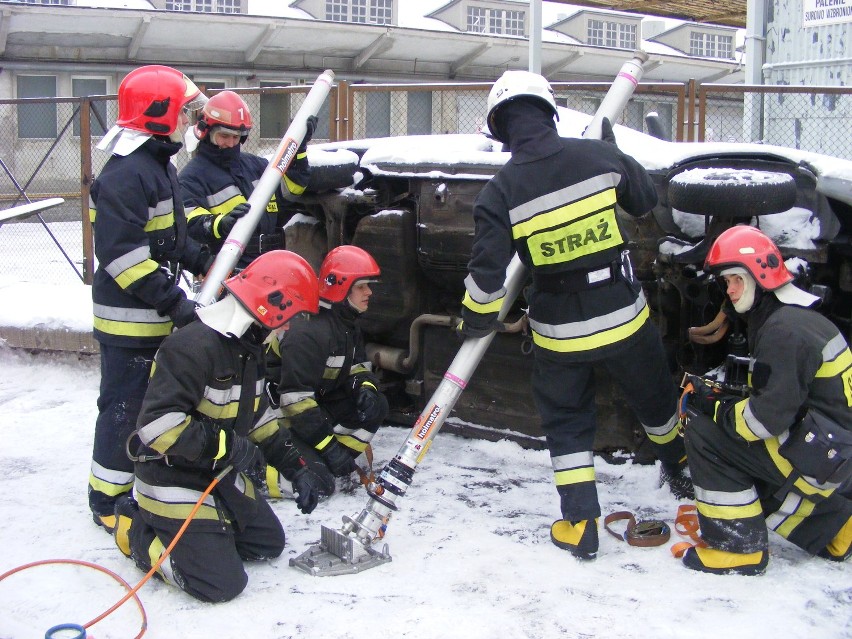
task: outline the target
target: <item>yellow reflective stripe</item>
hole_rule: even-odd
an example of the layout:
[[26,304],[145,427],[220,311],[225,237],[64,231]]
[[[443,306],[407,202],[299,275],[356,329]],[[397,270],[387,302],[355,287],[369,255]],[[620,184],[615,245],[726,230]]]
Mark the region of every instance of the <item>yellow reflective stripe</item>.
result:
[[495,313],[499,312],[502,307],[505,298],[503,296],[490,302],[484,303],[478,303],[470,296],[469,292],[465,292],[462,305],[475,312],[481,314]]
[[164,455],[174,444],[178,438],[184,431],[191,419],[188,415],[181,423],[165,432],[153,440],[149,445],[151,448]]
[[[763,441],[767,452],[776,466],[786,479],[794,472],[799,474],[785,457],[779,453],[780,442],[776,436]],[[809,483],[801,475],[794,481],[794,485],[804,496],[820,495],[826,498],[833,493],[836,486],[828,489],[821,489]]]
[[89,219],[92,224],[94,224],[96,217],[97,214],[96,209],[94,206],[90,206],[89,209]]
[[557,208],[545,213],[538,214],[528,220],[512,225],[513,238],[517,240],[534,234],[539,231],[553,227],[563,227],[579,219],[612,206],[616,203],[615,188],[610,188],[596,194]]
[[586,482],[595,482],[595,472],[594,467],[583,467],[579,468],[554,472],[555,484],[561,486]]
[[368,444],[357,439],[353,437],[345,435],[336,435],[337,440],[342,444],[348,447],[361,453],[367,448]]
[[283,177],[283,181],[287,189],[291,194],[296,195],[300,195],[305,191],[306,187],[302,185],[298,184],[292,180],[285,174]]
[[[743,414],[747,405],[748,399],[744,399],[736,403],[734,407],[734,413],[735,431],[745,440],[749,442],[757,441],[761,439],[755,433],[751,431],[747,424]],[[716,407],[718,409],[718,403]]]
[[361,387],[368,387],[377,390],[377,388],[373,383],[369,381],[366,381],[361,384]]
[[624,241],[618,227],[614,210],[610,209],[600,217],[594,216],[570,225],[531,236],[527,240],[527,248],[535,266],[560,264],[605,250],[620,246]]
[[852,367],[851,367],[845,371],[842,376],[842,380],[844,391],[847,401],[847,405],[852,408]]
[[250,433],[250,438],[255,442],[261,442],[266,440],[280,430],[280,428],[277,418],[269,421],[265,424],[251,430]]
[[111,497],[114,497],[127,492],[131,490],[133,483],[132,474],[130,481],[122,484],[117,484],[100,479],[93,474],[90,474],[89,481],[89,486],[94,490],[102,493]]
[[837,376],[848,369],[852,368],[852,351],[848,348],[835,359],[824,363],[818,370],[814,376],[818,378],[825,378]]
[[660,436],[651,434],[646,432],[649,439],[653,442],[660,445],[668,443],[674,440],[678,436],[679,432],[678,428],[674,426],[667,434]]
[[709,504],[696,499],[697,510],[703,515],[709,518],[727,520],[742,519],[762,516],[763,511],[759,500],[756,499],[752,502],[745,505],[731,505]]
[[174,212],[169,212],[168,214],[162,215],[157,215],[152,219],[147,222],[144,228],[145,232],[157,231],[167,229],[174,226]]
[[[208,398],[203,398],[195,409],[202,414],[217,419],[233,419],[238,415],[239,401],[233,401],[223,405],[219,405],[212,402]],[[255,397],[253,409],[257,411],[259,404],[259,398]]]
[[147,259],[142,262],[135,265],[119,273],[115,278],[116,283],[123,289],[125,289],[132,284],[153,272],[159,268],[159,264],[152,259]]
[[218,440],[218,449],[216,454],[213,459],[218,460],[222,458],[227,452],[227,448],[226,444],[227,440],[226,431],[220,429]]
[[315,446],[315,450],[322,451],[333,441],[334,437],[330,435],[326,437]]
[[281,492],[279,482],[279,472],[272,466],[267,464],[265,477],[267,486],[268,494],[270,498],[277,499],[281,498]]
[[577,352],[591,350],[621,341],[632,335],[642,327],[649,318],[649,310],[646,304],[635,318],[623,325],[591,335],[577,338],[561,339],[552,338],[541,335],[533,330],[533,342],[542,348],[556,352]]
[[101,318],[95,317],[93,323],[94,328],[104,333],[115,335],[138,337],[163,337],[169,335],[172,330],[172,323],[169,318],[165,318],[163,322],[154,324],[150,323],[125,322],[113,320],[106,320]]
[[341,372],[341,368],[325,368],[323,373],[322,378],[328,380],[333,380],[337,379]]
[[282,412],[285,417],[291,417],[300,414],[317,407],[318,405],[315,399],[311,397],[308,397],[296,402],[285,405],[282,403],[281,408]]
[[206,208],[199,206],[185,211],[187,221],[190,221],[198,217],[212,214]]
[[[182,520],[186,520],[196,503],[167,503],[152,499],[137,491],[135,496],[140,507],[153,514],[163,517]],[[219,516],[216,508],[203,503],[194,517],[195,520],[218,520]],[[199,498],[201,494],[199,491]]]
[[782,524],[775,529],[776,532],[786,539],[804,519],[811,515],[816,505],[815,503],[807,499],[802,499],[795,511],[787,516]]

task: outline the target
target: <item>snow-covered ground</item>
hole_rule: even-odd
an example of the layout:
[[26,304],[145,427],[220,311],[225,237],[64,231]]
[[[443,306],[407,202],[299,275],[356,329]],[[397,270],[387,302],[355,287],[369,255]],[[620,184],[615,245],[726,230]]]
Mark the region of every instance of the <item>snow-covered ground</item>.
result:
[[[321,525],[338,526],[342,515],[356,515],[367,503],[364,491],[334,495],[306,517],[289,501],[273,503],[289,537],[284,555],[274,561],[247,565],[249,585],[232,603],[204,604],[160,582],[148,582],[139,593],[148,616],[148,638],[255,637],[267,639],[293,637],[362,639],[367,636],[436,638],[675,637],[849,637],[852,620],[852,569],[808,556],[775,535],[771,537],[772,558],[766,575],[754,578],[697,574],[683,568],[666,546],[634,548],[602,531],[600,555],[595,562],[583,563],[549,543],[549,524],[560,516],[547,452],[525,450],[510,442],[489,443],[439,434],[389,525],[386,538],[393,561],[357,575],[316,578],[288,567],[288,560],[318,540]],[[37,560],[65,558],[93,562],[114,571],[133,585],[143,576],[90,519],[85,494],[99,376],[96,358],[32,355],[0,348],[0,488],[0,572]],[[54,623],[87,623],[120,599],[123,589],[106,575],[89,568],[53,564],[25,570],[0,581],[0,638],[40,638]],[[672,522],[679,504],[666,490],[656,488],[657,469],[649,466],[617,465],[595,460],[604,514],[623,509]],[[137,635],[141,614],[131,601],[90,631],[97,639],[124,639]],[[375,440],[377,464],[391,458],[406,437],[405,429],[387,427]]]

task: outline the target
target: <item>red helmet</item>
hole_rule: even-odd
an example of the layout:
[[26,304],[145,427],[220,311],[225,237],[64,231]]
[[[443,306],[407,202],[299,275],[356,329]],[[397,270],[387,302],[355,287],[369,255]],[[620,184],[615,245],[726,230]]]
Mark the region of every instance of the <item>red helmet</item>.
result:
[[343,245],[335,248],[328,253],[321,265],[320,272],[319,295],[322,300],[330,303],[341,302],[347,297],[353,284],[359,281],[374,281],[380,276],[381,272],[377,263],[371,255],[361,248],[350,245]]
[[157,135],[171,135],[178,127],[180,114],[186,108],[190,116],[202,106],[206,99],[193,82],[178,70],[163,65],[150,65],[140,67],[127,74],[120,84],[118,95],[119,112],[116,124],[126,128]]
[[238,274],[224,281],[223,285],[262,326],[271,329],[279,328],[300,312],[317,313],[319,303],[316,275],[313,269],[305,259],[295,253],[285,250],[275,250],[263,254],[254,260]]
[[242,98],[236,93],[232,91],[222,91],[210,98],[205,105],[195,128],[196,137],[202,139],[209,134],[213,126],[220,126],[240,134],[241,138],[240,142],[244,143],[252,126],[252,118],[248,107]]
[[716,272],[723,271],[726,267],[741,266],[748,271],[763,290],[772,291],[792,281],[794,276],[788,271],[778,248],[769,237],[755,227],[740,225],[728,229],[719,235],[710,249],[705,262],[705,269]]

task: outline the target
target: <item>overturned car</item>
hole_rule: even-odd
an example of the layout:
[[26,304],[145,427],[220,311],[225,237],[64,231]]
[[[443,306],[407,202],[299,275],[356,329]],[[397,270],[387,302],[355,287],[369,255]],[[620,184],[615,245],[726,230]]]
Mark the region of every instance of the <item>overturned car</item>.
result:
[[[798,285],[821,297],[820,311],[852,338],[852,162],[785,148],[757,144],[668,142],[616,125],[615,133],[619,147],[642,163],[654,179],[660,201],[651,213],[640,220],[624,215],[633,262],[669,354],[674,384],[684,372],[701,373],[735,364],[744,353],[744,327],[726,321],[720,312],[724,291],[702,267],[709,245],[725,228],[742,223],[758,226],[777,242]],[[452,328],[457,323],[474,231],[472,209],[477,193],[509,158],[488,135],[434,135],[362,140],[315,145],[309,149],[314,176],[301,204],[304,214],[294,216],[285,228],[286,246],[306,256],[317,267],[327,250],[341,244],[354,244],[372,253],[383,271],[363,323],[369,354],[391,401],[394,420],[410,425],[425,406],[461,344]],[[524,331],[522,294],[506,318],[511,330],[497,335],[444,428],[485,438],[511,438],[531,446],[543,445],[529,380],[532,364],[532,343]],[[602,370],[597,376],[599,425],[595,447],[601,451],[625,450],[644,457],[644,433]],[[592,117],[560,107],[559,131],[562,136],[580,136]]]

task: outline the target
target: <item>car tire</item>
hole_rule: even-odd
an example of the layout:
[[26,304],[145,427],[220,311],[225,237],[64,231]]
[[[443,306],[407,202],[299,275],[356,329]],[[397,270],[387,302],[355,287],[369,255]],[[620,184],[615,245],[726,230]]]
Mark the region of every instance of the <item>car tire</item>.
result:
[[785,173],[761,171],[747,169],[713,168],[709,169],[693,169],[681,172],[670,179],[668,187],[668,199],[670,207],[684,212],[728,218],[735,217],[750,217],[785,212],[796,204],[797,190],[793,176]]

